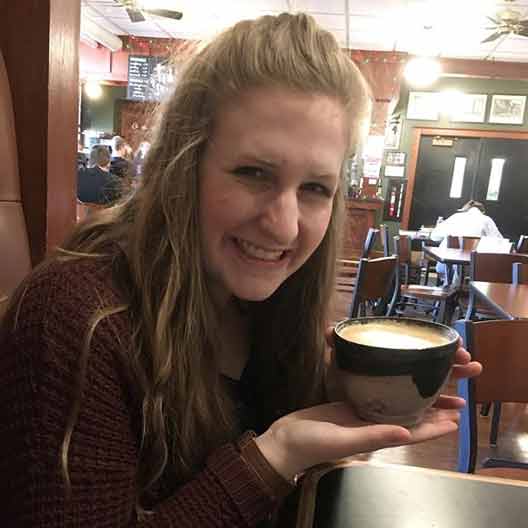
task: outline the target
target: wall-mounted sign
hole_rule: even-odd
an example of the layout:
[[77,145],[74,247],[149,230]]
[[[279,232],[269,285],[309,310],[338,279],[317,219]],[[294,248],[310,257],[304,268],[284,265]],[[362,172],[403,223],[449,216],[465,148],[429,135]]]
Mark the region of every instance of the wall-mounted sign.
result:
[[141,101],[160,101],[173,86],[175,79],[175,74],[174,70],[168,63],[166,58],[154,56],[134,55],[130,55],[128,65],[128,77],[127,98],[132,100]]
[[454,139],[452,138],[441,137],[437,136],[439,137],[433,137],[432,142],[432,146],[451,147],[454,145]]

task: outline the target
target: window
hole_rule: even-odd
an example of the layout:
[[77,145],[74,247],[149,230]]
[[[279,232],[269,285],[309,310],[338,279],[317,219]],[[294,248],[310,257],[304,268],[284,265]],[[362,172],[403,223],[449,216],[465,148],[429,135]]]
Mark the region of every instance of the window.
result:
[[486,199],[488,201],[497,201],[499,197],[500,188],[502,179],[503,168],[506,160],[499,158],[495,158],[491,160],[491,168]]
[[451,187],[449,197],[452,198],[460,198],[462,195],[462,190],[467,160],[467,158],[463,157],[456,157],[455,159],[452,178]]

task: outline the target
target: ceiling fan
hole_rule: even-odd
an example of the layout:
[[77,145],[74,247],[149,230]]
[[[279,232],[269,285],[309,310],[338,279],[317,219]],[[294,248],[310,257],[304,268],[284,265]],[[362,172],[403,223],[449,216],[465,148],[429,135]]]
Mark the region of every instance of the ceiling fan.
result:
[[[495,17],[486,17],[495,25],[486,29],[495,31],[481,42],[483,43],[491,42],[509,34],[518,35],[524,37],[528,37],[528,19],[523,19],[522,12],[508,8],[499,11]],[[510,0],[511,3],[516,0]]]
[[125,8],[131,22],[142,22],[146,20],[144,13],[176,20],[180,20],[183,16],[182,12],[168,9],[164,9],[144,8],[139,6],[135,0],[113,0],[118,4]]

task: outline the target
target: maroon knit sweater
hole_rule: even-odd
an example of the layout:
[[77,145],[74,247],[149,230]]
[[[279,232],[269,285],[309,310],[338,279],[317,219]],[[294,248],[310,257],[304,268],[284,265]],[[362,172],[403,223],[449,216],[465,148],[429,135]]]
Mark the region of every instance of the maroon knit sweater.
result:
[[78,420],[73,433],[69,455],[69,469],[73,490],[72,498],[67,501],[60,469],[60,449],[68,416],[71,410],[78,356],[90,317],[101,304],[118,305],[121,297],[112,283],[110,265],[101,265],[101,261],[80,260],[52,264],[32,277],[22,303],[16,331],[4,333],[0,346],[0,440],[2,447],[0,458],[0,525],[12,528],[24,526],[53,528],[69,526],[96,527],[253,527],[277,506],[263,482],[233,444],[223,446],[210,455],[203,469],[167,499],[157,502],[152,513],[139,522],[135,514],[139,440],[137,403],[133,405],[132,390],[118,350],[130,342],[131,328],[126,314],[113,315],[98,324],[92,342]]

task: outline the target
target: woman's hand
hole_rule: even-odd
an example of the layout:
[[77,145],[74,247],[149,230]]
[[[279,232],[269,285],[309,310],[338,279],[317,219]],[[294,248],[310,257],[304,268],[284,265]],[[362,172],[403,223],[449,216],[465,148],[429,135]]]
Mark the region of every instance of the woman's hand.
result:
[[[278,420],[262,435],[256,439],[257,444],[270,463],[284,476],[288,478],[301,471],[316,464],[382,448],[419,442],[435,438],[455,431],[458,426],[459,415],[458,410],[465,405],[464,399],[454,396],[440,395],[432,408],[427,411],[424,420],[416,426],[410,429],[394,425],[370,424],[361,420],[355,415],[352,407],[342,401],[310,408],[290,414]],[[482,364],[471,360],[470,354],[463,348],[460,339],[452,372],[452,378],[474,377],[479,375],[482,370]],[[331,349],[329,370],[335,372],[335,364],[333,352],[333,328],[328,328],[327,333],[327,341]],[[341,395],[338,387],[334,394]]]
[[435,438],[456,431],[459,415],[456,409],[447,409],[433,408],[428,410],[423,421],[418,425],[410,429],[395,425],[373,424],[360,420],[355,414],[352,407],[344,402],[335,402],[309,408],[292,413],[279,419],[262,435],[255,439],[260,450],[274,468],[287,479],[308,468],[317,464],[383,448],[409,444]]

